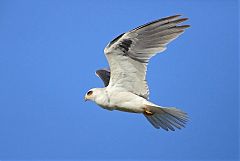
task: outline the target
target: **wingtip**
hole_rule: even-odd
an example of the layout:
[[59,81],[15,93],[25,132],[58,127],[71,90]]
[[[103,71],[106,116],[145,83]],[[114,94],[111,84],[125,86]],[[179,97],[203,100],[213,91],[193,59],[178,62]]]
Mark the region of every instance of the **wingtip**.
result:
[[181,23],[188,20],[188,18],[181,18],[177,19],[171,22],[172,23],[180,24]]
[[188,28],[192,26],[190,25],[183,25],[184,28]]
[[178,20],[185,21],[186,21],[190,18],[182,18]]
[[172,17],[178,17],[183,16],[181,14],[177,14]]
[[180,14],[175,14],[177,15],[169,16],[164,18],[158,19],[161,20],[168,20],[177,18],[181,16]]
[[183,30],[190,27],[190,25],[182,25],[181,26],[177,26],[175,27]]

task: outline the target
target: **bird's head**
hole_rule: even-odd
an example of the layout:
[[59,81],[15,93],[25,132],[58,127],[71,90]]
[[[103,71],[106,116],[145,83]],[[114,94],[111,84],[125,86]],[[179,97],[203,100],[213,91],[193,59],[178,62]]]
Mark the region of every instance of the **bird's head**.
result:
[[85,95],[85,99],[84,97],[85,101],[92,100],[90,101],[95,101],[95,99],[97,96],[98,95],[102,92],[101,91],[99,88],[92,88],[94,89],[90,89]]

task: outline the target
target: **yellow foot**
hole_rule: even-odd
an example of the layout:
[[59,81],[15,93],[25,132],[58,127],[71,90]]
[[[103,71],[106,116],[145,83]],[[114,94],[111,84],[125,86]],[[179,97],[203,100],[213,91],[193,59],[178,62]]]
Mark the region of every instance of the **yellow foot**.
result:
[[145,109],[143,113],[145,115],[152,115],[154,114],[150,111],[146,109]]

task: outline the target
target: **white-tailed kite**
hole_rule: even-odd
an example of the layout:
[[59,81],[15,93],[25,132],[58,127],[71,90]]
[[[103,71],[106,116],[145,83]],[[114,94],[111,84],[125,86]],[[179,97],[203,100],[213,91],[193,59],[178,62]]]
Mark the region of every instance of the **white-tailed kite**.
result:
[[148,86],[146,80],[147,65],[151,57],[165,50],[167,44],[183,33],[186,28],[191,27],[188,25],[178,25],[188,19],[186,18],[180,18],[180,15],[175,15],[169,17],[163,18],[138,27],[128,32],[121,34],[109,43],[104,50],[104,52],[110,66],[110,70],[106,69],[101,69],[96,71],[96,75],[103,80],[105,87],[103,88],[94,88],[88,91],[85,96],[85,100],[91,100],[103,108],[109,110],[116,110],[143,114],[152,125],[156,128],[161,128],[174,131],[176,128],[180,129],[185,126],[188,118],[186,113],[174,107],[163,107],[153,103],[148,100],[149,92]]

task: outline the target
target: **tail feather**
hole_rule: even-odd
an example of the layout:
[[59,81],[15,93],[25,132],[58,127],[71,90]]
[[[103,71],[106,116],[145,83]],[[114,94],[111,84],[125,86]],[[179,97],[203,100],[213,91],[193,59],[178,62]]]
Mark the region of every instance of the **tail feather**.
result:
[[165,108],[157,106],[147,106],[147,110],[151,112],[152,114],[153,115],[148,115],[144,114],[144,115],[151,124],[157,129],[162,128],[167,131],[171,130],[175,132],[175,128],[180,129],[181,129],[186,126],[185,125],[188,120],[188,118],[187,113],[175,108]]
[[181,122],[179,121],[174,117],[170,115],[169,116],[165,115],[163,115],[161,116],[165,118],[163,119],[169,120],[167,121],[171,122],[172,125],[177,128],[180,129],[183,127],[185,127],[185,125]]
[[169,116],[173,117],[178,121],[186,123],[188,120],[188,118],[187,113],[184,112],[178,109],[174,108],[162,108],[162,109],[165,113],[169,114]]
[[149,116],[145,115],[147,119],[155,128],[159,129],[160,128],[156,120],[151,116]]

